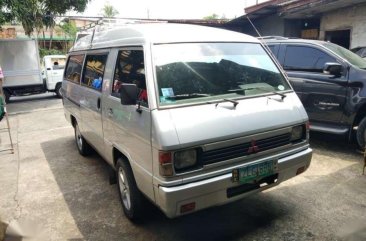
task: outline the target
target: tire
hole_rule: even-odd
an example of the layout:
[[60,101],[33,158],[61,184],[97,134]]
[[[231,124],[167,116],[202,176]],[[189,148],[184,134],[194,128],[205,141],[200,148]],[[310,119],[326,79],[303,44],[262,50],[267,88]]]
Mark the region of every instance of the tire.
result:
[[357,143],[358,147],[362,150],[365,150],[366,140],[366,117],[364,117],[360,122],[357,129],[356,136]]
[[138,189],[134,178],[132,170],[128,162],[122,158],[119,158],[116,165],[117,181],[120,198],[124,213],[128,219],[134,222],[138,222],[141,221],[143,210],[143,197],[141,193]]
[[62,98],[62,84],[57,84],[55,88],[55,92],[58,98]]
[[11,94],[10,93],[8,90],[4,90],[4,95],[6,104],[7,103],[9,103]]
[[77,123],[76,122],[74,130],[75,136],[76,145],[79,152],[82,156],[87,156],[91,154],[92,150],[91,146],[88,144],[81,134],[80,130]]

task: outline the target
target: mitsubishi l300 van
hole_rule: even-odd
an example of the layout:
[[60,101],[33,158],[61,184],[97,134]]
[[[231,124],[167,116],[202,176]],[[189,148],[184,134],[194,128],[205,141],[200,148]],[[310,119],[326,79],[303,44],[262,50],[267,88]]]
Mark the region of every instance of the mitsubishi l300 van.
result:
[[80,39],[69,52],[62,85],[65,116],[75,129],[76,146],[81,155],[88,155],[93,147],[114,169],[124,213],[130,220],[137,220],[143,215],[143,201],[147,198],[171,218],[214,206],[231,202],[272,187],[305,171],[310,166],[312,151],[309,146],[308,117],[299,99],[276,63],[257,39],[240,33],[206,27],[178,24],[135,24],[98,32]]

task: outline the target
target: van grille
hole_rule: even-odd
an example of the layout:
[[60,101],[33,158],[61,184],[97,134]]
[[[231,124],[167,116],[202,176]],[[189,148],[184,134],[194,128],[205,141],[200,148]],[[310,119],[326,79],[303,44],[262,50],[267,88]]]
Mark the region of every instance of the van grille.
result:
[[280,147],[285,145],[290,144],[290,133],[280,135],[276,136],[259,140],[257,140],[232,146],[222,148],[204,152],[201,153],[201,160],[203,164],[209,164],[231,159],[247,156],[251,154],[258,153],[268,150]]

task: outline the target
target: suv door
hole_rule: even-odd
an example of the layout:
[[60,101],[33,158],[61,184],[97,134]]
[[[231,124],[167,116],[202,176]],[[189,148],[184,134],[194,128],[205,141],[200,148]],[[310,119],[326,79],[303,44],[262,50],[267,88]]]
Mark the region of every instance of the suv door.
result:
[[319,47],[314,45],[288,44],[283,45],[283,59],[282,64],[302,102],[309,116],[310,121],[315,125],[318,123],[329,124],[339,124],[341,120],[346,99],[347,83],[347,72],[345,67],[342,76],[338,77],[323,72],[325,63],[342,63],[336,59],[336,58]]

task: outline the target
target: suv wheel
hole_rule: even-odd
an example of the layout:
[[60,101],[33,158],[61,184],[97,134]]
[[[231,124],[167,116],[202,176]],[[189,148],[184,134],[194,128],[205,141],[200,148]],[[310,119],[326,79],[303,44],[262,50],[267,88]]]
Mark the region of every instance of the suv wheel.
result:
[[359,147],[361,150],[365,150],[366,140],[366,117],[364,117],[360,122],[358,126],[358,127],[357,131],[356,136],[357,143]]

